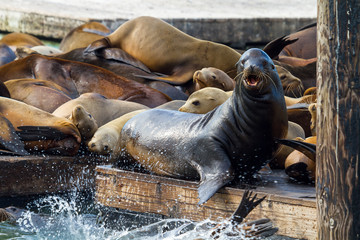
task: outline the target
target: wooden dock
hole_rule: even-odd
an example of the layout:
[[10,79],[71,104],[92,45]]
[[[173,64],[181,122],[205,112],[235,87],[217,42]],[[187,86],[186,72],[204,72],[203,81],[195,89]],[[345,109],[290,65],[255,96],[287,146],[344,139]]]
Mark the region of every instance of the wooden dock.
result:
[[32,195],[37,194],[55,193],[75,189],[82,191],[94,189],[95,185],[95,165],[106,164],[106,160],[102,160],[98,158],[90,157],[74,157],[52,156],[32,155],[30,156],[21,157],[15,156],[0,156],[0,197]]
[[[96,180],[96,201],[106,207],[110,207],[144,213],[160,214],[167,217],[176,218],[184,218],[196,221],[201,221],[205,219],[219,220],[230,217],[238,206],[245,190],[230,187],[226,187],[220,190],[206,203],[202,206],[198,206],[197,191],[197,182],[193,182],[127,171],[109,167],[110,166],[99,166],[95,169],[97,173]],[[278,234],[294,238],[309,239],[316,239],[316,209],[315,190],[314,186],[295,184],[289,183],[288,178],[283,171],[275,171],[271,174],[262,174],[262,185],[258,186],[254,190],[258,195],[259,198],[266,195],[266,200],[259,206],[251,212],[247,219],[252,220],[262,218],[268,218],[272,220],[275,226],[279,228]]]

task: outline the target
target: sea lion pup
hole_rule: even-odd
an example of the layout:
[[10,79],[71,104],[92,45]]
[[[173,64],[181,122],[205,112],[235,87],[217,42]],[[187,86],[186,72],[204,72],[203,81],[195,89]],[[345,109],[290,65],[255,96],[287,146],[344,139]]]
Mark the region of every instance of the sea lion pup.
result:
[[51,153],[58,153],[66,155],[75,155],[79,149],[81,138],[79,131],[73,123],[67,119],[58,117],[39,109],[19,101],[3,97],[0,97],[0,104],[1,114],[9,120],[14,127],[21,140],[24,141],[26,150],[31,151]]
[[171,100],[168,96],[158,91],[143,84],[127,79],[105,69],[89,64],[79,62],[60,59],[53,57],[49,57],[37,54],[34,54],[22,59],[17,60],[0,67],[0,81],[4,82],[8,80],[22,78],[33,78],[52,81],[68,90],[71,94],[76,95],[88,92],[96,92],[109,98],[118,99],[141,103],[150,107],[155,107]]
[[98,22],[87,22],[73,29],[62,39],[60,43],[59,48],[61,51],[66,52],[79,48],[86,47],[93,42],[106,36],[110,33],[110,29],[109,29],[104,25]]
[[105,124],[110,121],[115,119],[127,113],[137,110],[144,109],[148,109],[148,107],[144,105],[138,103],[120,100],[114,99],[109,99],[100,94],[96,93],[84,93],[77,98],[69,101],[58,107],[53,113],[54,116],[69,118],[72,113],[74,108],[79,105],[83,107],[95,120],[99,127]]
[[195,72],[193,76],[193,80],[195,84],[195,91],[207,87],[213,87],[221,89],[225,91],[231,91],[234,89],[235,85],[235,81],[231,78],[223,71],[219,69],[212,67],[208,67],[206,68],[202,68],[202,69]]
[[124,23],[115,31],[106,37],[96,41],[90,44],[85,51],[85,53],[95,52],[104,48],[114,47],[120,48],[141,61],[152,71],[162,73],[170,76],[156,78],[170,81],[179,85],[183,84],[191,80],[195,71],[207,67],[214,67],[222,70],[227,73],[230,77],[234,78],[236,74],[236,70],[235,65],[242,54],[225,45],[198,39],[188,35],[162,20],[157,18],[145,16],[135,18]]
[[15,79],[13,80],[9,80],[4,83],[9,91],[12,98],[23,102],[38,108],[47,112],[52,112],[61,105],[70,100],[71,100],[70,93],[66,89],[55,83],[50,81],[34,79]]
[[203,114],[208,112],[212,110],[226,101],[229,97],[229,95],[224,91],[218,88],[212,87],[207,87],[199,90],[191,94],[186,102],[183,106],[179,108],[179,111],[192,113]]
[[237,181],[242,181],[252,176],[272,159],[278,147],[274,140],[276,138],[285,138],[287,129],[287,114],[281,82],[271,59],[261,49],[249,49],[242,56],[237,64],[239,76],[236,81],[234,92],[228,100],[218,107],[206,114],[197,114],[157,109],[147,110],[130,119],[123,127],[120,138],[123,151],[123,159],[133,159],[146,169],[156,174],[185,179],[200,179],[200,184],[198,189],[200,204],[204,203],[220,188],[236,177]]

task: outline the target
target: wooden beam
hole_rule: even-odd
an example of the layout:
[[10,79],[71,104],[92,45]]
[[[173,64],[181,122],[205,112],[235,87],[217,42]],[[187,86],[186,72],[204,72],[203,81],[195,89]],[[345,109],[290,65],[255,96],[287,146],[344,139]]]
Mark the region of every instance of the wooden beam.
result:
[[[198,206],[197,182],[193,182],[157,176],[126,171],[114,168],[99,166],[96,169],[97,173],[96,182],[96,201],[104,206],[145,213],[153,213],[174,218],[184,218],[196,221],[201,221],[209,218],[213,220],[219,220],[229,218],[238,206],[245,190],[234,188],[226,187],[217,192],[207,203],[202,206]],[[279,229],[278,234],[297,238],[316,239],[316,216],[315,199],[310,197],[315,197],[315,189],[311,186],[302,186],[296,185],[285,188],[285,184],[279,183],[280,180],[270,180],[268,186],[260,187],[254,189],[259,198],[267,194],[267,199],[251,212],[247,219],[251,220],[263,218],[270,218]]]
[[360,67],[360,22],[359,18],[360,4],[359,0],[318,0],[318,15],[317,54],[318,58],[317,73],[317,84],[318,88],[317,109],[317,161],[316,165],[317,171],[316,187],[317,193],[317,204],[318,214],[317,218],[318,230],[318,239],[360,239],[360,165],[359,161],[360,153]]

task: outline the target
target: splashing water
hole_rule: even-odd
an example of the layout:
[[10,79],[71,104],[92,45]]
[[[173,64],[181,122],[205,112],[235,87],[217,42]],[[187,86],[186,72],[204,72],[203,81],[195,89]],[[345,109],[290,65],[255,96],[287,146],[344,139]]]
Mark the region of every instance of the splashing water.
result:
[[[212,228],[219,223],[208,220],[198,223],[183,219],[172,219],[160,220],[152,224],[140,226],[138,223],[136,229],[124,215],[118,218],[112,223],[117,225],[116,229],[107,226],[103,223],[99,223],[98,218],[99,206],[93,205],[93,199],[87,199],[77,192],[73,192],[66,196],[47,196],[36,200],[27,205],[27,210],[22,210],[15,224],[5,223],[0,223],[0,239],[18,239],[31,240],[35,239],[74,240],[96,240],[100,239],[109,240],[119,240],[138,239],[142,240],[173,239],[179,240],[184,239],[188,240],[193,239],[211,239]],[[236,236],[228,236],[229,232],[234,233],[234,230],[229,228],[224,230],[216,239],[246,239],[244,232],[239,231]]]

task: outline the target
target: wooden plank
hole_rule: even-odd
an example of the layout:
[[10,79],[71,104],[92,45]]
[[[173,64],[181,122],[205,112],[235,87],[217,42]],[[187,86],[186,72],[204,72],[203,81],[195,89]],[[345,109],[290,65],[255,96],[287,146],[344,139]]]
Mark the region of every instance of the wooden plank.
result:
[[[227,187],[220,190],[203,206],[198,206],[197,182],[186,181],[126,171],[108,167],[100,166],[96,168],[97,175],[96,178],[96,201],[105,206],[139,212],[160,214],[169,217],[190,219],[196,221],[201,221],[208,218],[215,220],[219,220],[230,217],[239,204],[245,190]],[[274,194],[271,185],[268,189],[264,186],[256,190],[259,198],[267,194],[266,200],[262,204],[252,211],[248,218],[250,220],[262,218],[270,218],[279,229],[279,234],[297,238],[316,239],[316,210],[314,197],[310,198],[290,197],[283,195]],[[314,190],[313,186],[307,186],[309,191],[303,196],[314,196]],[[278,192],[287,192],[284,190],[278,189]]]
[[71,189],[77,189],[81,191],[94,188],[95,184],[95,173],[94,169],[97,164],[104,164],[104,161],[96,161],[95,159],[88,157],[78,157],[46,156],[33,155],[24,157],[4,156],[0,156],[0,196],[28,195],[37,194],[51,193],[63,191],[67,191]]

